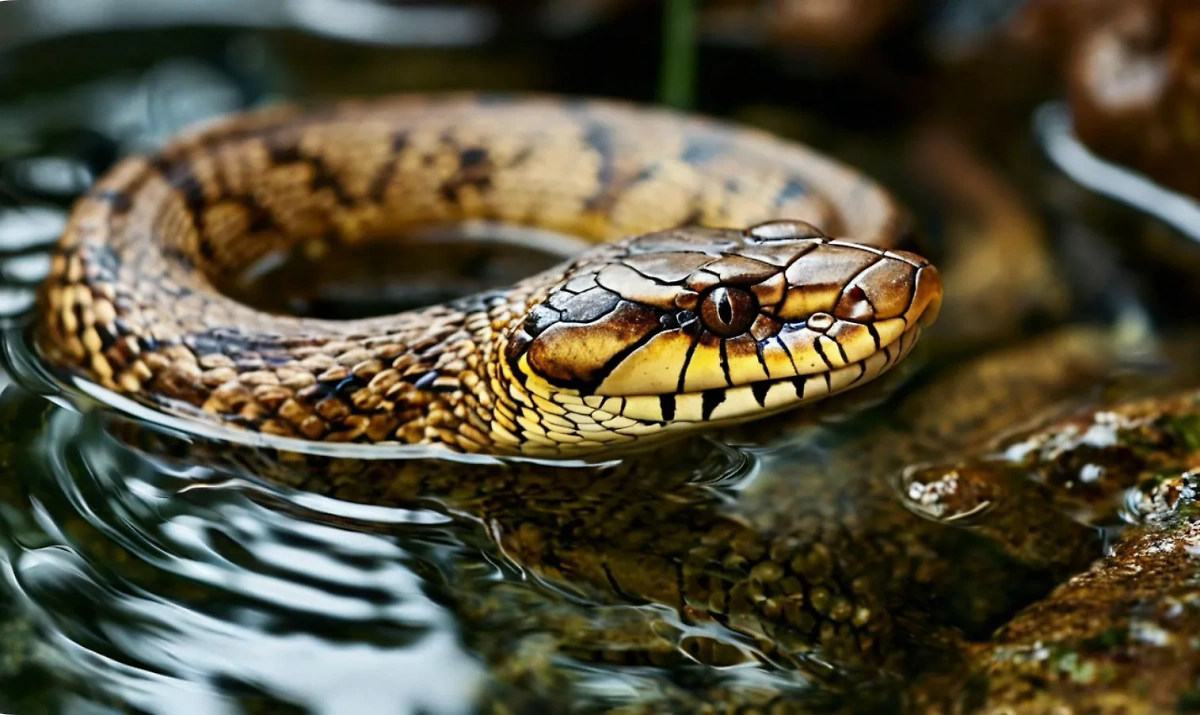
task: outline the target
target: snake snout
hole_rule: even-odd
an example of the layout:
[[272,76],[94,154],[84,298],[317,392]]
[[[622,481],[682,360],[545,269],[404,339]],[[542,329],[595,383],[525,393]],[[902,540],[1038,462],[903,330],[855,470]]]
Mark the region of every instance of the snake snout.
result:
[[887,251],[879,260],[857,274],[844,285],[833,312],[834,316],[840,319],[858,322],[879,322],[901,317],[909,327],[916,324],[927,325],[935,319],[940,308],[942,293],[942,283],[937,269],[921,256],[903,251]]
[[929,326],[936,320],[941,308],[943,297],[943,286],[940,274],[934,266],[927,265],[917,270],[916,284],[910,308],[905,317],[909,324],[913,324],[914,318],[920,326]]

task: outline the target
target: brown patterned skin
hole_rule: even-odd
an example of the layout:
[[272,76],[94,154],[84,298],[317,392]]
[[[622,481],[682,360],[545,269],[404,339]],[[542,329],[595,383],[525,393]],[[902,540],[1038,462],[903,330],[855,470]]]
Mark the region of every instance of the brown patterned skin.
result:
[[[794,143],[717,122],[607,101],[447,95],[347,102],[307,112],[283,106],[239,115],[180,137],[153,156],[130,157],[113,169],[75,207],[40,297],[39,347],[54,365],[166,411],[276,435],[310,440],[438,444],[460,451],[551,456],[584,454],[645,444],[649,438],[757,418],[867,382],[897,363],[938,311],[942,287],[936,270],[917,255],[896,250],[904,215],[882,188],[855,172]],[[393,316],[332,322],[266,314],[219,294],[213,283],[275,252],[299,246],[317,251],[397,237],[413,227],[483,219],[571,234],[602,244],[563,265],[500,290]]]

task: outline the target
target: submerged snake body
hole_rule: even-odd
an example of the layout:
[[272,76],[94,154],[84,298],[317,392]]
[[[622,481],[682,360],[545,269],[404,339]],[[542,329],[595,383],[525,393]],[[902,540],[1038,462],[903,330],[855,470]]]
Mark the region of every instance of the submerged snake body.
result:
[[[325,441],[435,443],[466,451],[549,456],[593,452],[687,429],[752,419],[867,382],[901,359],[937,311],[942,293],[937,271],[916,255],[895,250],[902,215],[883,188],[803,146],[713,121],[604,101],[448,95],[342,103],[313,112],[276,107],[240,115],[179,137],[155,155],[126,158],[76,204],[40,296],[39,347],[54,365],[163,410],[278,435]],[[262,313],[218,293],[213,278],[238,271],[270,253],[300,245],[312,250],[390,239],[418,226],[478,219],[548,229],[601,243],[570,262],[505,289],[385,317],[334,322]]]

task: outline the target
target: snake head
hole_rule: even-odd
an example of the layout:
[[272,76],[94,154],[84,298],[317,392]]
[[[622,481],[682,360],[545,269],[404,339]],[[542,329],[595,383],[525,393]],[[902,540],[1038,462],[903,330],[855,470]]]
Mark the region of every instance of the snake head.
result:
[[643,235],[618,244],[619,250],[576,262],[563,280],[529,310],[519,328],[509,336],[506,353],[510,370],[558,402],[580,401],[604,415],[620,416],[647,426],[740,421],[785,409],[865,383],[891,367],[912,347],[922,326],[935,320],[943,291],[936,269],[916,254],[830,239],[805,222],[777,221],[742,230],[688,228]]

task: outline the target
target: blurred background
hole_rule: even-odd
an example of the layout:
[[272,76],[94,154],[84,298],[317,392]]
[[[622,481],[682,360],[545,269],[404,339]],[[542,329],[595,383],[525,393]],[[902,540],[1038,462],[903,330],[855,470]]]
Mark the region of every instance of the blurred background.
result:
[[[73,199],[122,155],[153,148],[190,123],[274,101],[458,89],[528,91],[618,97],[724,117],[814,145],[882,181],[913,211],[921,245],[941,261],[971,268],[947,288],[955,296],[1020,290],[988,314],[966,313],[948,300],[937,338],[962,348],[1034,333],[1051,323],[1152,315],[1155,326],[1192,321],[1200,280],[1200,6],[1189,0],[510,0],[447,2],[363,0],[0,0],[0,306],[6,366],[30,366],[21,341],[38,284]],[[10,374],[0,401],[0,538],[4,551],[0,611],[0,713],[417,713],[500,712],[596,712],[615,703],[632,707],[674,687],[691,694],[724,683],[724,672],[618,667],[608,657],[545,656],[545,643],[576,627],[590,596],[530,577],[493,544],[482,518],[431,505],[419,493],[401,508],[377,509],[260,485],[204,463],[153,459],[110,438],[110,425],[64,408],[65,400]],[[370,266],[409,279],[402,295],[341,265],[341,286],[306,278],[290,286],[263,281],[257,300],[293,312],[334,316],[435,300],[522,276],[539,257],[471,251]],[[758,471],[757,457],[718,451],[703,468],[731,483]],[[1016,608],[1007,601],[1002,610],[962,618],[967,633],[986,634]],[[604,633],[584,630],[580,640],[600,652]],[[746,677],[778,686],[766,668]],[[344,302],[383,303],[347,310]]]

